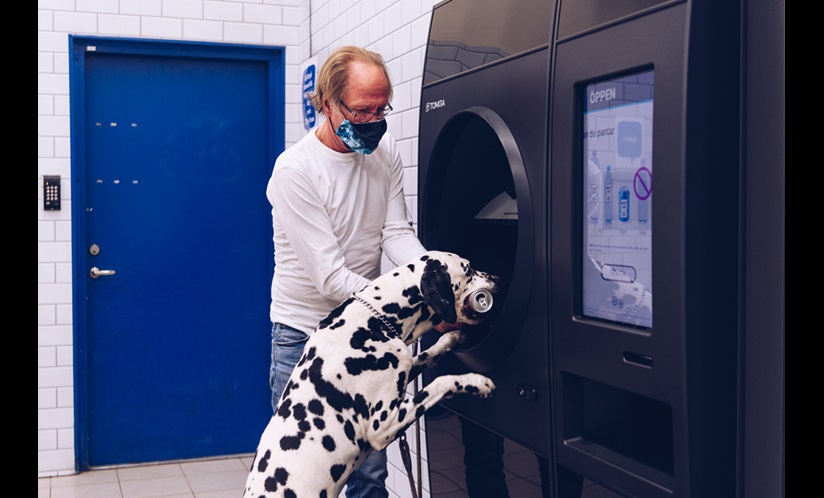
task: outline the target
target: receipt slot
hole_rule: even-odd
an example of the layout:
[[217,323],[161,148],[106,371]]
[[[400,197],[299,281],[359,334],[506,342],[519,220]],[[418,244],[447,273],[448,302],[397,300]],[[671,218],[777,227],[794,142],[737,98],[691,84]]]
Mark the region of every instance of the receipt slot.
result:
[[551,88],[550,149],[550,357],[553,399],[551,443],[557,463],[626,497],[735,497],[736,481],[736,410],[739,163],[739,2],[683,1],[643,1],[608,3],[585,0],[560,4]]

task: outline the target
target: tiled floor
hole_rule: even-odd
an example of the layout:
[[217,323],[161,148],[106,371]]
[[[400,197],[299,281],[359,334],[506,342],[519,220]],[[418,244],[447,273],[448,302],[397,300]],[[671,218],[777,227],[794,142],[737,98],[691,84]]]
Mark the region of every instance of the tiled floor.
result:
[[98,469],[70,476],[38,478],[38,498],[240,498],[253,456],[251,454],[218,459],[180,462],[141,466]]
[[[38,478],[38,498],[240,498],[253,456],[252,454],[208,460],[179,462],[140,466],[99,469],[68,476]],[[581,498],[620,498],[619,496],[586,480]],[[529,496],[516,480],[509,482],[512,498]],[[466,496],[464,491],[454,496]],[[426,490],[425,496],[430,496]],[[453,496],[447,493],[443,496]]]

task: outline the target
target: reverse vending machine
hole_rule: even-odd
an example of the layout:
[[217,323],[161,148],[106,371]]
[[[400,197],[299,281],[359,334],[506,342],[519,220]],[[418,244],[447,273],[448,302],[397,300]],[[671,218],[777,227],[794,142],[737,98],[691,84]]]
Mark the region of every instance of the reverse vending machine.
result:
[[[477,268],[501,275],[503,282],[488,323],[468,330],[471,340],[423,377],[474,370],[492,377],[498,388],[493,398],[456,397],[441,403],[444,413],[457,414],[464,451],[451,456],[430,438],[430,467],[443,457],[467,466],[457,478],[449,461],[429,473],[433,496],[704,498],[754,496],[783,485],[783,456],[778,464],[745,448],[764,444],[782,456],[783,440],[758,417],[783,424],[783,392],[772,384],[783,374],[783,362],[766,363],[781,356],[781,350],[753,350],[760,345],[776,345],[775,332],[760,325],[783,322],[783,300],[773,310],[764,305],[766,281],[783,293],[783,244],[749,244],[783,236],[783,223],[755,198],[767,188],[779,218],[783,213],[783,142],[783,107],[751,96],[766,95],[764,78],[783,78],[783,56],[773,54],[767,40],[776,40],[774,5],[765,1],[719,2],[708,0],[551,1],[497,2],[485,0],[446,0],[433,7],[421,96],[419,147],[419,236],[428,248],[454,251],[470,259]],[[536,456],[511,465],[499,456],[512,452],[508,443]],[[427,430],[445,431],[437,410],[427,415]],[[510,491],[492,491],[495,474],[506,480]],[[535,485],[532,494],[514,490],[521,478]],[[463,488],[463,480],[481,482],[474,492]],[[769,398],[753,387],[755,381],[767,387]],[[483,471],[469,469],[480,457]],[[747,428],[757,425],[765,438]]]

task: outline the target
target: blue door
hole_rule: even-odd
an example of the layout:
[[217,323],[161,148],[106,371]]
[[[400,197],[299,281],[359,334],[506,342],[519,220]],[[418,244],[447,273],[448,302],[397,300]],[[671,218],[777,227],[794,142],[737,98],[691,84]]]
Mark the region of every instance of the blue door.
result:
[[72,206],[74,253],[76,452],[80,471],[90,467],[253,452],[271,414],[268,372],[270,350],[269,297],[273,265],[271,216],[264,190],[275,158],[283,148],[283,53],[281,48],[72,37]]

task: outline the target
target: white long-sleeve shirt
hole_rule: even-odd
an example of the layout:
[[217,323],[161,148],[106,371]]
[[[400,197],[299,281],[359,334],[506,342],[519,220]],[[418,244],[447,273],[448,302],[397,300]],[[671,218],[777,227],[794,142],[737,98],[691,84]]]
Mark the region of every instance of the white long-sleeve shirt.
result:
[[312,131],[276,159],[266,192],[272,207],[275,268],[271,291],[272,299],[270,311],[271,321],[285,324],[309,334],[332,309],[380,274],[382,250],[394,265],[403,264],[425,250],[413,230],[411,217],[406,208],[403,190],[403,167],[395,140],[387,132],[373,154],[339,153],[325,146]]

